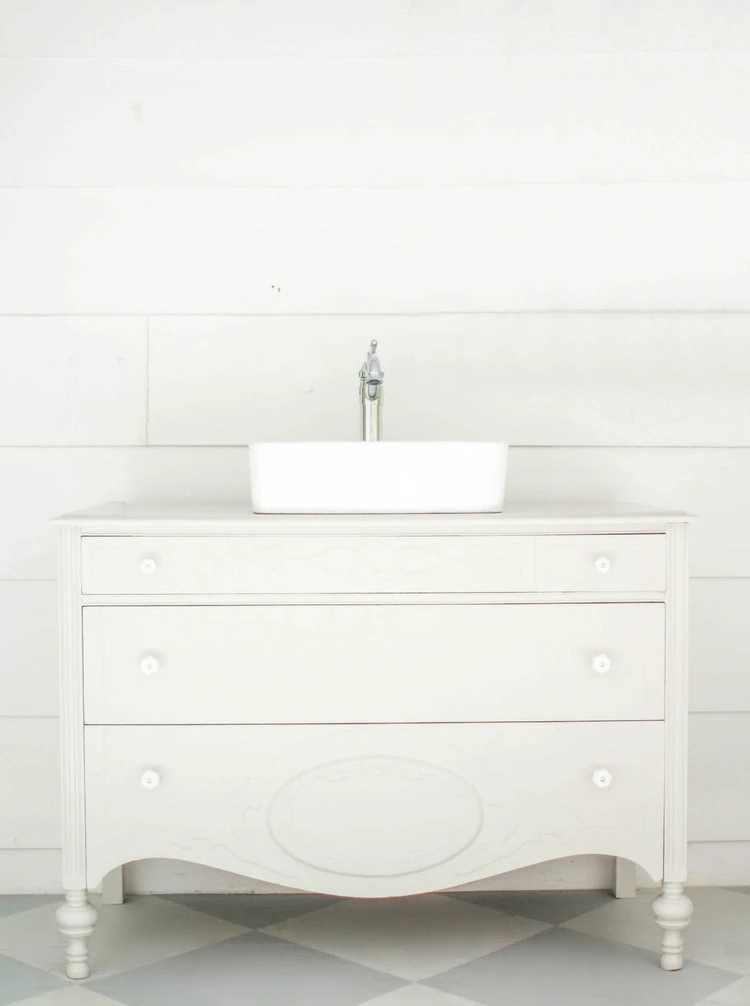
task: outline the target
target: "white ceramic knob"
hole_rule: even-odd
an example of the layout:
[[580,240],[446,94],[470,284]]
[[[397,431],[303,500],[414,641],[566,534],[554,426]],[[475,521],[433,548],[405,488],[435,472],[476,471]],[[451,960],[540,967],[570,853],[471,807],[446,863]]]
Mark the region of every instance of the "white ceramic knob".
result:
[[143,772],[141,776],[141,782],[144,788],[149,789],[154,789],[159,785],[160,781],[159,773],[156,770],[150,769]]
[[140,666],[142,672],[146,675],[152,675],[158,672],[160,668],[160,662],[157,656],[153,654],[147,654],[141,659]]
[[594,771],[592,775],[592,781],[598,788],[606,788],[610,786],[612,782],[612,775],[606,768],[601,768]]
[[157,566],[157,562],[155,558],[151,556],[145,556],[140,563],[140,569],[143,574],[150,575],[156,572]]
[[597,571],[601,573],[605,573],[609,571],[611,567],[611,560],[605,556],[599,556],[595,559],[594,566]]
[[592,666],[593,670],[600,674],[608,673],[611,669],[612,663],[610,657],[603,653],[602,653],[595,656],[592,661]]

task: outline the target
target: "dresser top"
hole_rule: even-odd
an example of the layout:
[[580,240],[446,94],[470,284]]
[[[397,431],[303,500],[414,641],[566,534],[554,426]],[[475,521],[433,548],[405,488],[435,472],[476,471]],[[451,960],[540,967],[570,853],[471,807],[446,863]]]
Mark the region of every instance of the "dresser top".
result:
[[688,514],[625,503],[509,503],[502,514],[387,514],[285,515],[253,514],[249,502],[110,502],[60,516],[53,522],[57,524],[79,526],[88,531],[123,533],[177,530],[184,531],[244,531],[250,533],[397,533],[495,533],[524,528],[562,530],[664,530],[667,524],[684,522],[691,519]]

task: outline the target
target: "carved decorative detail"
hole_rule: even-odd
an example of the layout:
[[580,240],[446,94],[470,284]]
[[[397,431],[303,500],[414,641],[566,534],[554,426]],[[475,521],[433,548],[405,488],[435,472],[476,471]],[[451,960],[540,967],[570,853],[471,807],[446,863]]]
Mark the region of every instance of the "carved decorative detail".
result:
[[[452,859],[474,842],[483,825],[482,799],[471,784],[453,772],[433,764],[405,758],[356,757],[322,765],[302,773],[278,790],[268,810],[268,826],[275,841],[288,855],[302,863],[327,872],[356,876],[399,876],[431,868]],[[386,833],[382,827],[383,819],[391,823]]]

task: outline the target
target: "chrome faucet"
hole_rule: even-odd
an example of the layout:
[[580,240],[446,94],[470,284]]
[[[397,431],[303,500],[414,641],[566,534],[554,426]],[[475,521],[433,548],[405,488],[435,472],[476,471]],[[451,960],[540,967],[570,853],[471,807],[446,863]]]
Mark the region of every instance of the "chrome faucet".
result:
[[382,405],[384,373],[381,368],[379,359],[376,354],[378,342],[372,339],[367,357],[360,370],[361,436],[362,441],[379,441],[382,437]]

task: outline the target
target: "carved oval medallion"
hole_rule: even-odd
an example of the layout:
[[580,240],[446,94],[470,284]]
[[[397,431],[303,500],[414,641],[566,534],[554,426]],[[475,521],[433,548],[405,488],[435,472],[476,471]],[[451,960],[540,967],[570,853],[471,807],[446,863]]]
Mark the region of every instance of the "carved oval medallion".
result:
[[358,757],[331,762],[306,771],[286,783],[274,797],[268,811],[269,831],[279,846],[295,860],[321,870],[344,875],[368,877],[393,877],[425,870],[454,858],[475,840],[483,825],[482,799],[472,785],[454,772],[430,763],[399,757]]

